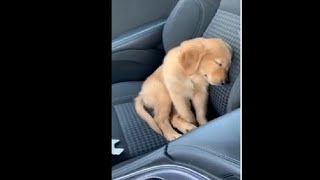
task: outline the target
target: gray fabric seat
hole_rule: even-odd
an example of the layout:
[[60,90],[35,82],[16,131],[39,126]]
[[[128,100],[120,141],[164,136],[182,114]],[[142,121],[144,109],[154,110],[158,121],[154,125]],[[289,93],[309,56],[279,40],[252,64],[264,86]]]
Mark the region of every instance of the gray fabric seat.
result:
[[156,133],[151,129],[148,126],[144,121],[140,119],[135,111],[134,106],[133,100],[137,95],[141,88],[142,82],[125,82],[112,85],[112,137],[121,140],[117,145],[118,148],[123,148],[125,149],[121,155],[119,156],[112,157],[113,164],[120,162],[129,158],[144,154],[156,149],[160,147],[166,143],[165,139]]
[[[240,107],[240,15],[240,0],[208,0],[180,0],[170,15],[165,25],[163,32],[163,44],[167,53],[172,48],[179,45],[182,41],[200,36],[207,37],[215,37],[222,38],[232,46],[233,50],[233,56],[232,63],[229,74],[229,78],[230,82],[226,85],[217,87],[213,86],[209,86],[209,110],[208,114],[212,114],[211,119],[222,115],[235,109]],[[117,163],[137,156],[142,155],[157,149],[166,144],[165,139],[152,131],[144,121],[139,118],[134,109],[133,100],[137,95],[141,87],[142,82],[123,82],[112,85],[112,137],[120,140],[116,147],[125,149],[121,156],[112,156],[113,166]]]

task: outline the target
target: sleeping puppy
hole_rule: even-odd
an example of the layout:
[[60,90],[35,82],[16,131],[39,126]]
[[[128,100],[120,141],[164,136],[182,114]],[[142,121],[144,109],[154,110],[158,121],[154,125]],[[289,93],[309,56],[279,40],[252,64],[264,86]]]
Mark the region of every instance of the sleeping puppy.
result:
[[[197,123],[200,125],[207,123],[206,117],[208,92],[207,93],[208,84],[215,85],[223,85],[227,79],[229,67],[230,67],[232,55],[232,50],[230,46],[222,40],[217,38],[195,38],[195,39],[184,41],[177,47],[170,50],[166,56],[162,65],[151,75],[146,79],[139,94],[135,99],[135,108],[139,116],[148,123],[149,126],[156,132],[164,136],[169,142],[181,136],[182,135],[178,133],[171,127],[173,126],[183,133],[185,133],[194,128]],[[144,109],[144,106],[152,108],[154,112],[154,118]],[[196,118],[192,112],[190,99],[196,113]]]

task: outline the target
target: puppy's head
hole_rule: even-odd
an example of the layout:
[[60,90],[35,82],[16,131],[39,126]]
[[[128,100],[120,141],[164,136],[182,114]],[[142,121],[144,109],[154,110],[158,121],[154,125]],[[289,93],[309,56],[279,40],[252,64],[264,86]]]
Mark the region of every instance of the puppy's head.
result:
[[196,38],[191,40],[185,41],[180,45],[181,50],[181,54],[180,63],[186,75],[190,76],[197,73],[202,75],[211,85],[221,85],[225,83],[228,79],[228,72],[231,64],[232,54],[232,48],[227,43],[220,39],[216,38],[204,39],[206,38]]

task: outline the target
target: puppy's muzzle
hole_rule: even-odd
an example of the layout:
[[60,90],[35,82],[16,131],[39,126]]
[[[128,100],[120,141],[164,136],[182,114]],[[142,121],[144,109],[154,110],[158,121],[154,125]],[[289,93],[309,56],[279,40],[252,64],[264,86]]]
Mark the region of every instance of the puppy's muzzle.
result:
[[226,79],[221,81],[221,85],[222,85],[226,84],[230,82],[229,80],[229,76],[227,76]]

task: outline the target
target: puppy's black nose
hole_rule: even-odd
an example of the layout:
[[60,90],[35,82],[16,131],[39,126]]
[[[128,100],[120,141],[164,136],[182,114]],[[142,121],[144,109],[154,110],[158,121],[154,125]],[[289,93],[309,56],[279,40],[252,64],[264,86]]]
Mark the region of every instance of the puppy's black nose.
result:
[[221,83],[223,86],[226,82],[226,80],[223,80]]
[[230,82],[229,79],[229,75],[227,73],[226,80],[225,78],[224,83],[229,83]]

